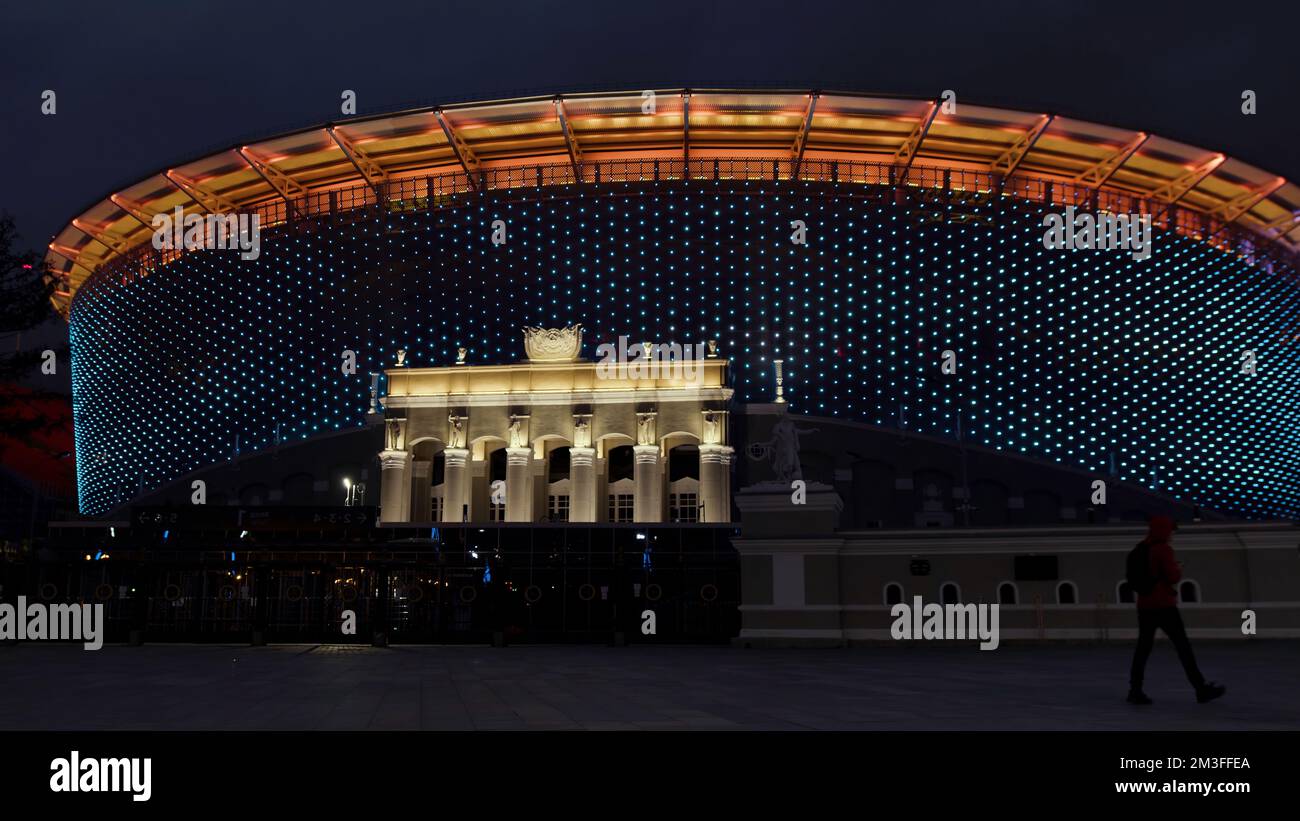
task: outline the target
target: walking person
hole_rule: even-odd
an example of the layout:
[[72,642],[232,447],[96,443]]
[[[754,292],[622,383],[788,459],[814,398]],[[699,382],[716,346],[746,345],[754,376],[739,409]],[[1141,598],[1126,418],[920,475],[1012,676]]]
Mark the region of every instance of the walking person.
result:
[[1176,525],[1171,517],[1157,514],[1150,519],[1148,536],[1129,553],[1127,567],[1128,582],[1136,597],[1139,633],[1131,668],[1128,702],[1137,705],[1149,705],[1153,702],[1143,691],[1144,674],[1157,629],[1163,630],[1174,646],[1189,681],[1195,690],[1197,701],[1203,703],[1216,699],[1226,692],[1225,686],[1206,681],[1198,667],[1177,606],[1178,595],[1176,586],[1182,577],[1180,564],[1175,561],[1171,540]]

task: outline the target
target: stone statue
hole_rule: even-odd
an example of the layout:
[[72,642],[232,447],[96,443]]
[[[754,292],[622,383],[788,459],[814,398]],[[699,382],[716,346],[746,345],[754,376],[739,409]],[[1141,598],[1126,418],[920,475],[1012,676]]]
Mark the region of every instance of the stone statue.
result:
[[703,411],[703,429],[702,444],[721,444],[721,421],[719,412],[710,410]]
[[457,350],[457,358],[455,364],[460,365],[466,364],[467,348],[463,347],[459,347]]
[[448,418],[450,425],[449,438],[447,447],[460,449],[465,447],[465,427],[466,417],[451,414]]
[[525,440],[527,434],[522,428],[523,422],[527,417],[512,415],[510,416],[509,439],[511,448],[520,448],[528,446]]
[[401,429],[401,424],[399,420],[394,419],[387,422],[387,427],[390,450],[398,450],[399,448]]
[[652,412],[637,414],[637,441],[639,445],[651,445],[656,444],[655,439],[655,422],[656,414]]
[[716,358],[718,354],[717,351],[718,344],[717,340],[709,339],[711,340],[707,340],[708,358]]
[[777,482],[784,484],[803,479],[799,455],[799,437],[819,432],[818,429],[802,429],[797,427],[788,415],[783,415],[773,428],[771,438],[765,442],[755,442],[750,448],[750,457],[756,460],[770,458]]
[[397,356],[396,367],[405,367],[406,361],[405,363],[407,351],[404,349],[397,349]]
[[590,418],[584,415],[576,415],[574,418],[574,447],[585,448],[590,447]]
[[788,415],[783,415],[780,421],[774,426],[771,440],[773,448],[773,467],[779,481],[784,482],[803,479],[799,457],[799,436],[817,433],[819,429],[798,429]]

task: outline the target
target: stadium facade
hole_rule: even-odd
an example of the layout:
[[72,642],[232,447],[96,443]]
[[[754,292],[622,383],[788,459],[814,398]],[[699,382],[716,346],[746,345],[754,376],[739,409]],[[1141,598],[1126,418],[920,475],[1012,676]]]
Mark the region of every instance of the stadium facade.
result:
[[[214,478],[212,505],[325,504],[341,494],[337,479],[367,477],[385,525],[412,528],[470,522],[532,524],[530,556],[558,518],[590,545],[624,539],[618,525],[666,523],[662,536],[712,557],[740,550],[739,575],[710,558],[702,601],[743,601],[749,638],[833,640],[874,636],[880,626],[844,615],[913,592],[865,557],[916,555],[920,547],[874,544],[867,528],[1044,527],[1135,520],[1158,508],[1204,520],[1287,520],[1300,510],[1300,350],[1297,336],[1300,187],[1238,160],[1153,135],[1056,116],[956,103],[836,93],[668,89],[457,104],[337,122],[239,146],[160,171],[92,205],[54,239],[47,259],[62,282],[54,300],[70,321],[80,511],[129,524],[133,505],[187,504],[191,478]],[[497,389],[490,413],[459,388],[414,405],[402,384],[458,368],[536,375],[536,363],[520,360],[521,328],[580,326],[589,346],[625,339],[712,345],[724,366],[682,420],[648,439],[628,426],[672,397],[622,397],[609,446],[578,441],[581,418],[602,419],[601,402],[569,385],[544,437],[515,441],[509,431],[540,402],[536,389]],[[999,556],[966,570],[989,598],[1021,600],[1020,580],[1058,606],[1125,599],[1104,563],[1130,538],[1126,529],[1074,551],[1099,556],[1074,582],[1001,537],[955,550]],[[260,252],[155,249],[154,218],[181,208],[185,214],[257,214]],[[1150,218],[1150,257],[1108,248],[1046,248],[1043,225],[1066,212]],[[1213,630],[1285,565],[1286,524],[1249,532],[1269,558],[1243,570],[1237,553],[1224,553],[1224,608]],[[811,494],[796,511],[769,485],[791,477],[759,458],[793,421],[807,433],[800,456]],[[489,494],[496,475],[531,498],[499,518]],[[965,596],[958,583],[910,569],[936,599]],[[289,473],[290,455],[312,445],[323,467]],[[727,414],[727,441],[706,441],[712,413]],[[724,550],[717,546],[734,518],[750,529]],[[640,449],[623,477],[616,449]],[[680,445],[692,463],[675,470],[672,451]],[[577,584],[584,603],[603,585]],[[846,556],[868,562],[849,574]]]

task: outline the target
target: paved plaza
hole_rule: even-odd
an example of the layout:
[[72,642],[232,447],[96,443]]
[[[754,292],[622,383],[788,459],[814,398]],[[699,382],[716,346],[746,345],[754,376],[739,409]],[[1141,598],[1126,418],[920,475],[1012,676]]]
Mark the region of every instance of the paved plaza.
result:
[[1197,643],[1205,673],[1229,685],[1228,695],[1216,704],[1196,705],[1168,643],[1158,643],[1148,673],[1147,690],[1157,703],[1146,709],[1123,703],[1130,645],[1006,645],[992,653],[968,647],[896,646],[789,650],[688,647],[519,646],[506,648],[442,646],[393,647],[294,645],[263,647],[208,645],[107,646],[95,653],[67,645],[14,644],[0,647],[0,672],[6,697],[0,701],[0,729],[373,730],[567,729],[858,730],[1006,729],[1167,730],[1218,729],[1300,729],[1300,705],[1294,697],[1300,674],[1300,642]]

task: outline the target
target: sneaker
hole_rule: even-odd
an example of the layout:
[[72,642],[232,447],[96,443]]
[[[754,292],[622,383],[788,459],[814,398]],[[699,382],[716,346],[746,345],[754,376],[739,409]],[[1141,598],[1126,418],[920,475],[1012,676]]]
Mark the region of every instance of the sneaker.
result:
[[1141,689],[1134,689],[1129,692],[1126,701],[1131,704],[1138,705],[1151,705],[1153,702]]
[[1226,687],[1222,685],[1212,682],[1207,682],[1197,689],[1197,699],[1198,703],[1205,703],[1223,696],[1226,692]]

